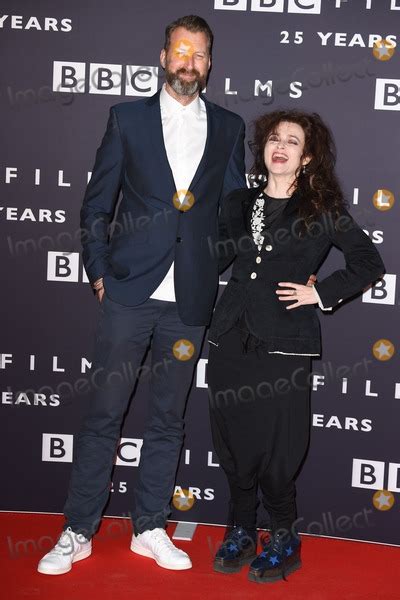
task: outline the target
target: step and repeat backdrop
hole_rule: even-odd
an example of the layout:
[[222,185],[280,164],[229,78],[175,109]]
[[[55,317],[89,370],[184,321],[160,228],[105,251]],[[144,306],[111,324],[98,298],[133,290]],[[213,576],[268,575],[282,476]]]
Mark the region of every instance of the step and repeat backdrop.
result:
[[[90,371],[94,331],[100,311],[82,266],[79,232],[80,207],[111,105],[153,95],[165,80],[158,60],[166,24],[185,14],[198,14],[207,20],[215,33],[213,65],[206,92],[208,99],[242,115],[247,124],[247,140],[251,140],[253,118],[282,106],[317,111],[333,130],[338,150],[338,170],[352,213],[382,254],[387,272],[383,280],[332,314],[321,314],[324,355],[313,363],[312,423],[309,455],[298,480],[299,530],[305,533],[400,545],[400,458],[399,435],[400,397],[398,296],[396,283],[399,261],[400,60],[397,46],[400,21],[400,0],[161,0],[104,2],[71,0],[65,3],[3,0],[0,18],[2,61],[1,97],[2,135],[0,170],[1,208],[1,313],[0,342],[2,481],[0,510],[63,513],[83,396],[94,392],[96,383]],[[207,345],[197,366],[187,409],[186,438],[177,476],[172,519],[201,523],[226,524],[229,489],[212,447],[208,418]],[[150,380],[149,353],[123,427],[106,515],[129,517],[142,442]],[[334,248],[318,274],[319,279],[343,263],[342,254]],[[267,525],[267,515],[260,513],[260,525]],[[220,289],[229,276],[222,275]]]

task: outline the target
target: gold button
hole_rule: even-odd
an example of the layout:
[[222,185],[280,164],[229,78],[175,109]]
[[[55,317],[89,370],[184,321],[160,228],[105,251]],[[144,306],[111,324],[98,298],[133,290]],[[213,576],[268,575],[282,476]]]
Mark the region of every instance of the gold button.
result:
[[251,274],[251,279],[255,279],[257,276],[258,275],[254,272],[252,273]]
[[271,251],[272,249],[272,245],[266,245],[265,250],[267,251]]
[[261,263],[261,257],[258,256],[256,259],[256,263],[258,264]]

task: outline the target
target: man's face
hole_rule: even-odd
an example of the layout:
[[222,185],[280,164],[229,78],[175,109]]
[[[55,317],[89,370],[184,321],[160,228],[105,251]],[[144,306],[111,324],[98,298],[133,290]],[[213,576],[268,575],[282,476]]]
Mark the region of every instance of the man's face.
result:
[[166,77],[166,81],[178,95],[191,96],[201,91],[205,87],[208,73],[211,63],[208,49],[206,33],[201,32],[193,33],[180,26],[171,34],[169,47],[167,51],[163,49],[160,56],[160,61],[165,70]]

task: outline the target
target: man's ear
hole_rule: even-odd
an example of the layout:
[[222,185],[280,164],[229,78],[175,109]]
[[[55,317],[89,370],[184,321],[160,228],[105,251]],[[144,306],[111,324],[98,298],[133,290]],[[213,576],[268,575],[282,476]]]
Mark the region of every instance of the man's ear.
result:
[[164,48],[163,48],[160,53],[160,62],[161,66],[165,69],[166,59],[166,52]]

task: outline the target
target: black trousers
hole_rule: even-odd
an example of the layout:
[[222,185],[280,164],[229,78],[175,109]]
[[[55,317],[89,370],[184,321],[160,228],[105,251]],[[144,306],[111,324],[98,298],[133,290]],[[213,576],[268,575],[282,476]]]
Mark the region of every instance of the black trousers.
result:
[[280,529],[291,530],[296,517],[295,488],[295,479],[306,453],[309,441],[310,418],[309,389],[311,362],[309,357],[275,354],[253,351],[244,353],[240,329],[233,328],[220,338],[218,347],[210,343],[208,369],[209,405],[213,441],[218,458],[229,482],[234,525],[239,525],[254,533],[256,526],[259,485],[262,492],[263,503],[269,514],[273,531]]
[[122,424],[143,358],[151,342],[151,395],[149,399],[148,421],[145,428],[137,483],[134,492],[134,501],[131,513],[136,533],[163,526],[170,513],[170,502],[174,489],[175,476],[184,436],[184,413],[187,397],[204,336],[205,327],[184,325],[178,315],[176,303],[150,299],[138,306],[131,307],[120,305],[104,295],[101,305],[91,372],[92,392],[79,400],[86,404],[82,426],[75,440],[74,457],[68,496],[64,509],[66,520],[64,529],[70,526],[74,532],[82,531],[90,538],[97,529],[110,493],[111,475]]

